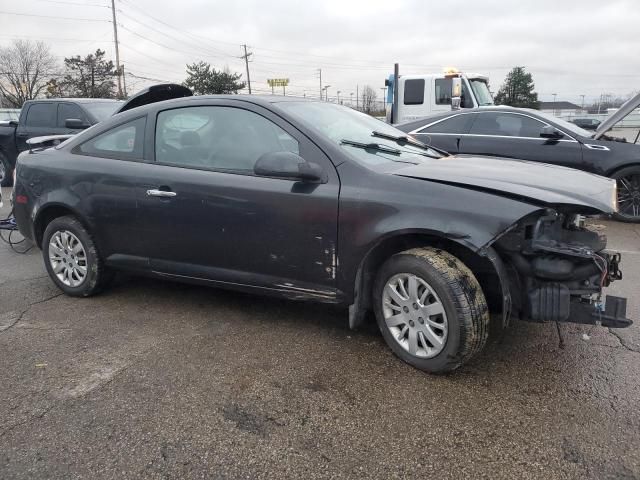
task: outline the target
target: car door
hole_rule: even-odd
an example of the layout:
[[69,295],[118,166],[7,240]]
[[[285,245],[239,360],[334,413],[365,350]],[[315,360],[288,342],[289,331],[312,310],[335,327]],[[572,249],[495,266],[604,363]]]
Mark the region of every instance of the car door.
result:
[[[263,108],[243,102],[219,101],[212,104],[162,110],[156,116],[154,149],[155,157],[149,168],[146,181],[139,189],[139,222],[143,229],[142,238],[149,255],[152,269],[159,273],[269,289],[296,292],[300,295],[332,297],[334,290],[337,261],[337,225],[339,182],[335,169],[328,158],[307,138],[285,121]],[[329,178],[325,184],[307,184],[289,179],[260,177],[253,174],[253,166],[260,155],[275,151],[290,151],[322,166]]]
[[471,126],[476,115],[475,113],[460,113],[455,115],[449,116],[428,122],[426,126],[411,132],[419,140],[425,143],[441,149],[453,154],[459,153],[459,146],[463,135],[469,132]]
[[36,102],[28,105],[24,122],[20,122],[16,131],[16,138],[18,151],[21,152],[28,149],[27,140],[34,137],[61,134],[64,132],[57,127],[57,102]]
[[548,124],[525,114],[510,112],[487,111],[478,113],[468,134],[463,135],[460,144],[460,153],[493,156],[528,160],[574,167],[578,167],[582,161],[582,152],[580,144],[574,139],[564,132],[562,138],[552,139],[540,137],[543,128]]

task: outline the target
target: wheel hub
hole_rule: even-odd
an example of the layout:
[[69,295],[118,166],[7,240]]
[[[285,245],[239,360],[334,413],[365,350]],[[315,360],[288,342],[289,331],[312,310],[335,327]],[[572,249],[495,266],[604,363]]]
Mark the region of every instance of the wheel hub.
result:
[[403,273],[395,275],[388,280],[383,291],[383,312],[386,325],[395,340],[407,351],[411,354],[422,358],[432,358],[441,352],[446,343],[448,331],[448,323],[443,304],[431,286],[423,279],[413,274]]
[[640,174],[633,174],[617,179],[618,189],[618,204],[619,214],[629,217],[640,217]]
[[77,287],[85,281],[87,274],[87,258],[85,249],[78,237],[69,231],[58,231],[50,238],[48,250],[50,265],[57,278],[64,284],[71,287]]

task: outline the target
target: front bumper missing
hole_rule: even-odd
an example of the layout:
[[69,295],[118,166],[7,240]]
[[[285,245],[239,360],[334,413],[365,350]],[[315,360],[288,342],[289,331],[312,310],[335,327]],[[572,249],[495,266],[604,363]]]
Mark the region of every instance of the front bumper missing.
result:
[[598,304],[583,303],[577,302],[572,304],[572,308],[571,315],[566,321],[574,323],[589,324],[593,324],[611,328],[625,328],[631,326],[633,322],[626,317],[627,299],[622,297],[606,295],[604,309],[600,308]]

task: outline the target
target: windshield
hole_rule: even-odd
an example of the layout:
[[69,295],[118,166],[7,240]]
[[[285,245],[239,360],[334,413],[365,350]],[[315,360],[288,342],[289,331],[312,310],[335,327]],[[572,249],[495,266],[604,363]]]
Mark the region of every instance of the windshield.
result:
[[468,79],[474,94],[478,102],[479,106],[485,106],[494,104],[494,102],[488,87],[487,82],[481,79]]
[[99,122],[103,121],[112,116],[115,111],[121,107],[123,102],[119,101],[115,102],[93,102],[83,103],[84,108],[90,112],[95,118]]
[[[392,138],[399,137],[406,137],[407,134],[387,124],[368,115],[346,107],[324,102],[305,102],[280,102],[278,106],[301,120],[310,127],[348,151],[350,155],[360,162],[370,166],[389,162],[416,163],[421,163],[426,155],[435,158],[442,157],[439,153],[427,147],[416,146],[409,144],[400,145]],[[379,145],[383,148],[363,148],[356,143]],[[383,137],[379,134],[387,135],[391,138]]]
[[580,127],[573,123],[564,120],[558,117],[552,115],[548,113],[537,110],[532,110],[536,115],[556,124],[563,129],[571,133],[585,137],[590,137],[594,134]]

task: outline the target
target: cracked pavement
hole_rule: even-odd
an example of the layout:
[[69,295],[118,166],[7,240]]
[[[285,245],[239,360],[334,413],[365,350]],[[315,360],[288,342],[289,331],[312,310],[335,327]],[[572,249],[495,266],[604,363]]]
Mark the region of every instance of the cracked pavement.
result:
[[560,349],[555,326],[514,322],[501,339],[492,342],[477,359],[450,376],[428,376],[395,359],[373,326],[354,333],[347,329],[347,312],[330,306],[288,302],[204,288],[123,276],[102,295],[86,300],[62,296],[46,275],[38,249],[21,256],[0,243],[0,478],[405,478],[429,476],[448,478],[640,479],[640,227],[600,221],[609,237],[609,247],[623,252],[623,279],[606,292],[629,297],[628,312],[636,324],[628,329],[611,331],[601,327],[561,324],[565,347]]

